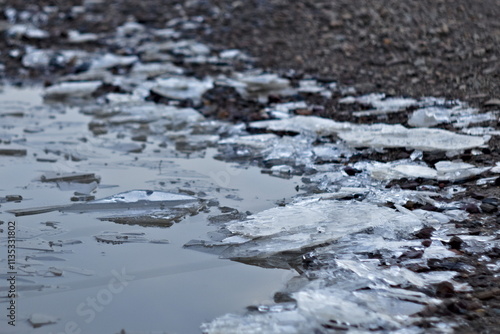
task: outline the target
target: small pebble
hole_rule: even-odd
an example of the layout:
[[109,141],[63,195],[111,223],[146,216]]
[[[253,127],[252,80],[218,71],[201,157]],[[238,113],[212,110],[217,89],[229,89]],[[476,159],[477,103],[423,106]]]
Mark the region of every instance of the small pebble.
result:
[[463,243],[463,241],[460,237],[456,236],[453,236],[448,243],[451,249],[460,250],[461,247]]
[[440,283],[436,286],[436,296],[440,298],[450,298],[454,296],[455,295],[455,291],[452,283],[445,281]]

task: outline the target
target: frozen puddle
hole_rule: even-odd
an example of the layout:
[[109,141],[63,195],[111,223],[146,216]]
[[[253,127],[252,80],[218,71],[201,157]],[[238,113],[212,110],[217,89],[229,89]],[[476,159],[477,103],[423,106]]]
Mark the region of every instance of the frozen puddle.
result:
[[[459,292],[470,288],[453,280],[457,272],[449,271],[446,276],[431,273],[428,263],[458,256],[446,247],[455,222],[467,218],[462,203],[441,203],[435,199],[452,196],[454,183],[497,170],[456,161],[441,161],[430,167],[420,160],[424,151],[457,151],[484,146],[489,138],[424,128],[411,129],[396,125],[341,123],[316,117],[292,116],[282,119],[249,123],[248,128],[205,119],[196,109],[134,101],[85,101],[79,108],[58,102],[42,103],[39,89],[23,90],[7,87],[2,102],[8,112],[3,114],[1,172],[3,176],[1,220],[16,221],[19,309],[23,311],[17,332],[34,328],[43,332],[65,331],[68,325],[87,331],[143,330],[197,333],[200,327],[205,333],[264,332],[305,333],[321,328],[334,331],[383,332],[404,329],[409,333],[420,333],[418,312],[441,301],[422,292],[445,280]],[[384,148],[403,147],[413,151],[409,159],[382,163],[367,161],[348,164],[354,153]],[[387,181],[419,178],[451,182],[449,188],[385,189]],[[288,87],[274,77],[262,76],[242,79],[252,93]],[[73,86],[61,86],[57,98],[82,97]],[[407,202],[436,206],[441,212],[406,209]],[[391,108],[376,104],[383,112],[395,112],[404,101],[390,99]],[[24,104],[6,100],[22,91]],[[203,83],[187,82],[184,93],[199,94],[189,86]],[[434,232],[422,237],[422,231],[432,227]],[[442,333],[450,330],[450,326],[437,326]],[[253,134],[256,129],[267,133]]]
[[[198,333],[200,324],[228,312],[242,312],[249,304],[270,302],[274,292],[279,290],[290,275],[288,271],[279,269],[266,269],[218,259],[212,255],[183,248],[191,239],[203,239],[214,228],[207,225],[209,217],[227,214],[228,207],[234,212],[255,212],[273,207],[276,199],[289,198],[296,193],[295,187],[299,181],[270,178],[257,168],[239,168],[211,158],[216,153],[212,148],[191,156],[175,149],[175,144],[159,145],[169,140],[163,136],[149,140],[143,153],[128,153],[113,148],[122,139],[116,139],[116,133],[96,139],[88,129],[91,117],[79,113],[77,109],[56,104],[44,105],[41,100],[41,92],[38,88],[20,89],[5,87],[0,99],[0,104],[13,112],[0,116],[2,145],[27,151],[22,155],[8,154],[0,156],[1,194],[2,252],[6,252],[7,221],[15,221],[17,230],[17,290],[19,294],[17,321],[14,333],[31,332],[35,326],[37,333],[63,332],[73,325],[85,332],[119,332],[121,328],[178,333]],[[24,128],[35,125],[44,129],[40,132],[25,132]],[[6,291],[2,282],[2,300],[6,301]],[[0,328],[10,329],[2,318]],[[263,187],[270,187],[267,193],[258,192]],[[7,272],[4,268],[0,275],[6,279]]]
[[[451,246],[460,235],[465,248],[474,252],[498,246],[498,238],[468,235],[468,229],[455,226],[468,217],[468,211],[497,210],[498,203],[466,198],[454,201],[454,194],[465,191],[458,183],[477,179],[477,185],[495,182],[500,166],[477,165],[454,159],[465,151],[478,156],[498,130],[479,126],[497,119],[498,111],[482,113],[461,102],[432,98],[415,99],[377,94],[345,96],[353,91],[311,79],[295,81],[257,69],[238,73],[233,65],[249,69],[252,59],[237,50],[216,51],[197,41],[179,39],[182,33],[172,28],[156,30],[132,21],[105,35],[104,45],[139,51],[139,56],[66,50],[27,49],[21,62],[25,68],[45,68],[52,64],[80,67],[82,71],[63,77],[46,89],[5,87],[0,97],[0,216],[2,241],[6,241],[6,223],[16,221],[18,322],[12,333],[76,332],[115,333],[122,331],[185,333],[207,333],[299,333],[334,332],[365,333],[424,333],[419,312],[442,302],[436,296],[436,285],[444,282],[458,292],[470,291],[470,287],[453,279],[460,273],[472,270],[469,265],[446,262],[460,256]],[[389,114],[412,111],[407,126],[380,123],[357,124],[304,115],[316,108],[306,102],[308,93],[328,99],[342,94],[341,105],[361,105],[364,109],[351,112],[355,120],[365,117],[387,118]],[[233,125],[204,117],[224,111],[204,95],[217,88],[258,109],[263,120]],[[44,37],[44,31],[23,25],[10,27],[15,35]],[[424,319],[435,333],[450,333],[453,325],[428,317]],[[69,32],[68,43],[98,40],[101,36]],[[220,74],[196,78],[186,74],[199,65]],[[384,163],[367,160],[370,155],[388,153]],[[388,186],[398,180],[409,180],[410,187]],[[6,287],[0,286],[1,302],[8,302]],[[284,102],[270,104],[268,96],[277,96]],[[430,154],[440,158],[431,164],[423,156]],[[407,158],[389,158],[395,149]],[[431,128],[447,122],[448,130]],[[198,26],[203,23],[190,20],[186,26]],[[430,183],[410,184],[417,179]],[[2,268],[2,279],[9,276]]]

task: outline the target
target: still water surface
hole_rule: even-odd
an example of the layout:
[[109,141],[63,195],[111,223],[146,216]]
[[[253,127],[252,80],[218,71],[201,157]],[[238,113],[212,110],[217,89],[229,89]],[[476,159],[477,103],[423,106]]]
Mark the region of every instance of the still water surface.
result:
[[[208,199],[217,199],[221,206],[228,206],[243,211],[255,212],[275,206],[275,201],[293,196],[298,181],[270,177],[255,167],[242,168],[213,159],[215,148],[195,157],[173,156],[153,144],[139,154],[125,153],[114,148],[121,138],[96,139],[88,129],[90,117],[80,114],[77,108],[62,106],[43,106],[40,89],[5,87],[0,94],[0,138],[2,147],[20,147],[28,150],[25,157],[0,156],[0,197],[14,194],[23,196],[21,203],[7,202],[0,205],[0,220],[6,222],[15,220],[19,234],[39,237],[48,241],[77,240],[81,243],[53,247],[53,252],[17,248],[17,259],[35,259],[28,271],[17,275],[17,287],[20,297],[17,304],[16,327],[7,326],[5,310],[0,321],[1,333],[80,333],[117,333],[122,329],[133,332],[199,333],[199,324],[229,312],[242,312],[246,306],[272,300],[272,296],[294,274],[284,270],[262,268],[220,259],[215,256],[183,248],[184,244],[193,239],[204,239],[217,227],[208,225],[208,216],[220,214],[216,206],[195,216],[190,216],[168,228],[122,225],[96,219],[103,213],[70,213],[52,212],[38,215],[15,217],[6,210],[68,203],[75,189],[60,189],[55,184],[39,182],[40,176],[48,172],[89,172],[101,176],[101,181],[94,195],[99,198],[134,189],[150,189],[176,192],[179,188],[205,192]],[[145,233],[147,239],[168,239],[169,244],[133,243],[115,245],[98,243],[93,236],[104,231]],[[42,313],[59,319],[57,323],[33,329],[27,320],[33,313]],[[4,223],[0,253],[3,278],[6,272],[6,227]],[[49,267],[64,268],[62,277],[44,274]],[[67,151],[85,159],[79,161],[64,158]],[[23,110],[23,116],[9,114],[8,110]],[[40,157],[58,160],[54,162],[39,161]],[[6,282],[1,282],[3,297]]]

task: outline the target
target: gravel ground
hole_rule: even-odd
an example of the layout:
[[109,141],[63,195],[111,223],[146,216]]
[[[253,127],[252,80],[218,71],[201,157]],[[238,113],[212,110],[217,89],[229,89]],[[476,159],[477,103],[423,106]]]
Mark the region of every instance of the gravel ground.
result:
[[[53,32],[53,36],[65,37],[68,28],[89,32],[110,31],[133,15],[139,22],[162,27],[167,20],[176,17],[202,15],[210,28],[195,32],[199,37],[225,48],[230,47],[242,49],[258,58],[257,66],[287,73],[292,69],[298,74],[333,80],[356,87],[360,93],[380,91],[390,94],[419,97],[428,95],[462,99],[470,102],[481,103],[500,95],[500,47],[500,1],[496,0],[429,0],[417,1],[375,0],[367,2],[362,0],[303,0],[299,1],[271,0],[234,1],[230,0],[183,1],[167,0],[118,0],[110,2],[90,1],[95,12],[94,21],[82,20],[70,12],[70,8],[82,1],[37,1],[36,5],[16,0],[0,1],[3,7],[26,8],[36,12],[45,5],[57,5],[67,16],[53,15],[43,28]],[[0,61],[8,66],[6,72],[9,77],[19,77],[19,65],[5,52],[15,46],[2,39]],[[37,42],[44,46],[60,47],[65,44],[63,37]],[[85,45],[86,49],[99,45]],[[34,76],[23,72],[21,76]]]
[[[80,16],[70,8],[83,4],[81,0],[55,1],[42,0],[34,3],[17,0],[0,0],[1,8],[31,11],[30,21],[50,32],[51,38],[41,40],[4,38],[0,39],[0,63],[5,65],[3,78],[19,83],[34,80],[50,83],[56,75],[76,72],[74,68],[53,66],[47,70],[26,69],[20,64],[25,45],[42,48],[62,49],[76,46],[67,44],[67,33],[70,29],[94,33],[111,31],[132,17],[138,22],[162,28],[168,20],[175,18],[201,16],[204,24],[188,33],[221,49],[239,48],[256,57],[256,66],[296,78],[314,78],[327,81],[335,81],[344,86],[354,87],[358,93],[383,92],[390,95],[415,97],[436,96],[462,100],[485,109],[498,108],[498,101],[485,107],[485,102],[500,98],[500,20],[500,0],[430,0],[412,1],[390,0],[304,0],[296,1],[274,0],[200,0],[196,1],[148,0],[85,1],[93,15]],[[436,315],[449,320],[460,320],[464,324],[456,333],[500,333],[500,282],[474,254],[464,254],[462,260],[476,267],[475,273],[463,272],[460,279],[474,287],[473,293],[461,294],[446,290],[438,295],[446,301],[441,308],[428,310],[427,315]],[[226,96],[225,92],[212,92],[211,102],[223,105],[227,112],[216,116],[233,120],[247,120],[253,118],[241,111],[256,112],[259,106],[239,104]],[[466,224],[474,233],[488,235],[497,232],[500,221],[495,212],[475,212],[471,208],[472,219]],[[475,163],[499,161],[497,139],[478,157],[466,152],[461,158]],[[466,195],[478,198],[500,198],[498,187],[478,188],[470,181]],[[329,101],[319,114],[341,120],[351,120],[336,103]],[[80,45],[84,50],[97,50],[103,48],[99,41]],[[0,16],[0,30],[5,30],[10,15],[5,10]],[[494,249],[487,255],[493,260],[500,259],[500,250]],[[45,15],[39,15],[45,6],[59,6],[58,13],[45,9]],[[389,122],[405,124],[407,115],[401,115]],[[426,156],[425,162],[439,161],[440,157]],[[108,50],[125,54],[131,50]],[[388,157],[374,157],[382,161]],[[479,226],[476,221],[486,222]],[[455,249],[460,252],[459,244]]]

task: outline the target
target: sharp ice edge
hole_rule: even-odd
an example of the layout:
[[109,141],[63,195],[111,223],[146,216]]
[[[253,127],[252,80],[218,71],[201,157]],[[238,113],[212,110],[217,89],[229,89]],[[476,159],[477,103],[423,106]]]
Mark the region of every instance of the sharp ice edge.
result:
[[458,151],[478,147],[486,144],[489,138],[484,138],[457,134],[446,130],[422,128],[408,129],[401,125],[378,124],[364,125],[360,125],[344,122],[337,122],[332,120],[311,116],[296,116],[291,118],[280,120],[259,121],[250,123],[250,128],[264,129],[277,132],[290,132],[314,134],[320,136],[327,136],[336,135],[350,146],[355,147],[388,148],[403,148],[414,149],[424,151]]
[[[411,325],[420,319],[410,316],[422,311],[426,305],[439,304],[440,300],[432,298],[420,292],[405,290],[410,287],[419,288],[446,280],[450,281],[457,274],[452,272],[435,276],[417,274],[407,269],[396,266],[381,267],[378,260],[367,259],[366,254],[380,252],[388,259],[400,255],[406,250],[420,247],[420,241],[405,240],[407,235],[411,231],[431,222],[432,215],[416,215],[408,211],[401,212],[367,203],[356,203],[329,201],[320,195],[295,201],[286,207],[270,209],[251,216],[247,221],[228,223],[226,227],[238,238],[236,243],[226,239],[233,250],[225,253],[240,259],[247,256],[259,259],[275,255],[277,251],[287,252],[312,245],[316,242],[313,235],[321,234],[336,240],[331,245],[316,249],[311,255],[323,258],[326,264],[319,269],[306,270],[306,275],[310,275],[315,279],[290,292],[297,305],[296,309],[262,314],[249,313],[245,315],[225,315],[201,326],[204,333],[223,333],[241,329],[251,333],[261,330],[270,330],[286,333],[314,332],[328,324],[352,332],[380,332],[395,331],[404,327],[407,333],[424,333],[422,329]],[[443,258],[456,255],[435,241],[434,246],[428,248],[428,252]],[[288,242],[288,248],[276,249],[283,241]],[[295,245],[289,243],[289,239],[304,241]],[[441,332],[450,332],[450,326]],[[452,281],[458,287],[466,290],[457,283]],[[244,240],[254,238],[253,242]],[[330,231],[329,224],[334,226]]]
[[439,300],[429,297],[422,293],[393,287],[393,285],[412,286],[418,287],[423,286],[425,279],[405,269],[394,267],[383,269],[370,263],[363,263],[351,260],[336,260],[335,268],[331,269],[333,280],[327,284],[325,280],[319,279],[308,283],[298,291],[291,294],[297,305],[296,309],[262,314],[250,313],[244,316],[233,315],[229,314],[202,325],[202,329],[205,334],[234,332],[255,333],[259,331],[277,333],[296,333],[315,332],[328,325],[333,328],[354,333],[380,333],[395,332],[404,325],[406,333],[424,333],[423,329],[411,325],[420,319],[409,316],[423,310],[426,305],[439,304]]
[[140,190],[133,190],[130,191],[119,193],[112,196],[97,200],[88,202],[89,203],[134,203],[142,201],[155,202],[182,201],[195,201],[198,199],[191,196],[160,191]]
[[389,180],[405,178],[420,178],[431,179],[441,181],[461,181],[481,174],[492,169],[490,167],[477,167],[471,164],[462,162],[444,161],[440,161],[435,164],[435,168],[428,167],[424,164],[409,164],[404,162],[396,161],[395,162],[383,163],[373,162],[369,169],[372,177],[378,180]]
[[102,85],[102,81],[89,81],[85,82],[65,82],[54,85],[46,88],[45,93],[45,98],[52,99],[62,99],[72,97],[89,97]]

